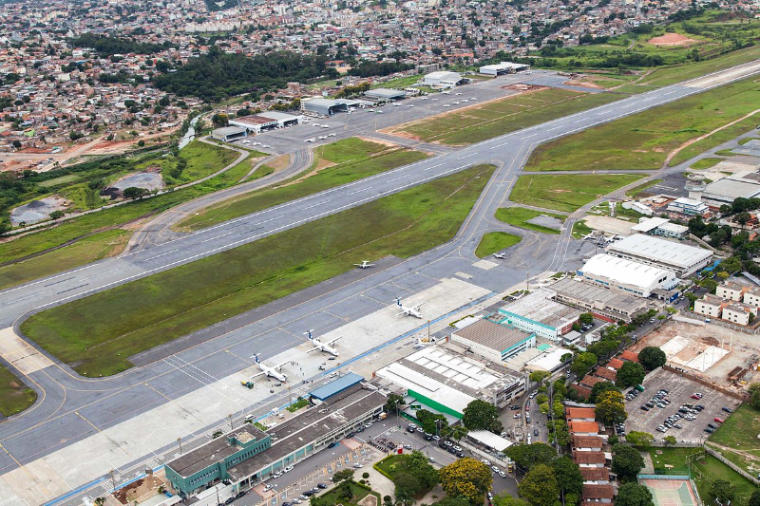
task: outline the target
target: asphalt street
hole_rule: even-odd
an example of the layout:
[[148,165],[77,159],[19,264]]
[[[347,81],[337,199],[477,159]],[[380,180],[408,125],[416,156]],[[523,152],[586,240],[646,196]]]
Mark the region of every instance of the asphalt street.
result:
[[[336,289],[324,284],[321,296],[278,311],[256,321],[219,323],[220,335],[158,361],[109,378],[83,379],[60,362],[31,374],[29,380],[41,393],[39,402],[29,410],[0,424],[0,442],[6,452],[0,453],[0,473],[8,471],[179,396],[209,384],[224,375],[251,365],[251,351],[258,351],[264,359],[303,342],[303,328],[313,328],[318,335],[387,305],[394,296],[416,293],[455,273],[465,273],[468,282],[497,291],[545,270],[557,269],[584,255],[581,246],[571,254],[569,228],[559,237],[542,237],[493,221],[494,209],[507,204],[509,191],[533,148],[543,142],[707,89],[680,84],[649,92],[500,137],[249,215],[164,243],[0,292],[0,323],[6,328],[31,312],[166,269],[273,234],[480,163],[494,163],[499,167],[454,240],[411,259],[377,270]],[[496,229],[515,231],[526,237],[522,244],[510,250],[509,259],[490,271],[473,268],[474,250],[483,232]],[[758,64],[741,75],[760,72]],[[151,456],[146,456],[146,461],[154,462],[159,449]]]

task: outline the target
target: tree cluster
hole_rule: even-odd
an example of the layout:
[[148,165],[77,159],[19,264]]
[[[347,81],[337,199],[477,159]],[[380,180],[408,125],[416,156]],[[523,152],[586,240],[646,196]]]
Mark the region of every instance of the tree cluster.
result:
[[260,94],[284,87],[290,81],[305,81],[325,74],[327,56],[319,55],[304,55],[288,51],[280,51],[248,57],[240,54],[228,54],[213,46],[207,54],[192,59],[172,73],[157,75],[153,80],[155,86],[162,90],[183,96],[192,95],[208,101],[214,101],[229,96],[247,93]]
[[485,493],[492,487],[493,476],[490,468],[485,464],[472,458],[467,457],[458,460],[453,463],[443,467],[438,472],[442,488],[450,498],[464,498],[472,505],[478,505],[483,504]]
[[477,399],[470,402],[464,409],[463,414],[462,422],[468,430],[487,430],[498,434],[504,429],[498,418],[499,412],[495,406],[485,401]]
[[143,43],[127,38],[115,37],[90,33],[86,33],[77,37],[71,38],[67,41],[71,47],[86,48],[93,48],[98,53],[103,56],[110,56],[116,54],[126,54],[130,53],[141,54],[151,54],[159,52],[172,46],[167,42],[163,44]]
[[379,76],[383,76],[411,69],[414,65],[392,62],[375,62],[363,60],[349,71],[349,74],[362,77]]
[[508,456],[514,460],[519,470],[525,474],[518,487],[519,495],[532,506],[553,506],[564,499],[564,504],[571,505],[577,504],[581,499],[583,479],[578,466],[570,457],[557,455],[553,448],[543,443],[535,443],[530,445],[524,444],[512,445],[506,452]]

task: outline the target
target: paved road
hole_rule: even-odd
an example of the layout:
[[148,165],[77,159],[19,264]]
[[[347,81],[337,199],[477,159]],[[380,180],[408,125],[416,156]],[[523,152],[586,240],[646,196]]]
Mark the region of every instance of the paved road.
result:
[[[60,363],[31,374],[28,379],[42,392],[41,400],[32,409],[0,425],[0,442],[6,453],[0,453],[0,471],[6,472],[113,425],[132,418],[149,409],[214,382],[217,378],[251,365],[245,359],[254,348],[266,358],[303,342],[302,328],[314,328],[317,335],[384,306],[395,295],[416,293],[459,271],[466,274],[470,283],[497,291],[537,273],[564,265],[571,254],[569,229],[558,239],[516,229],[492,219],[494,210],[507,202],[507,195],[531,151],[541,142],[698,92],[698,88],[682,85],[674,85],[487,141],[483,143],[394,170],[219,225],[170,242],[0,292],[0,322],[9,325],[28,312],[45,305],[54,304],[215,253],[406,188],[487,161],[499,167],[454,240],[418,256],[373,272],[335,291],[325,284],[322,295],[253,322],[218,325],[225,331],[220,336],[149,365],[133,369],[114,377],[93,380],[81,378]],[[489,271],[473,269],[474,250],[483,232],[496,229],[515,231],[526,237],[522,243],[510,251],[510,260]],[[167,449],[157,449],[150,460]]]

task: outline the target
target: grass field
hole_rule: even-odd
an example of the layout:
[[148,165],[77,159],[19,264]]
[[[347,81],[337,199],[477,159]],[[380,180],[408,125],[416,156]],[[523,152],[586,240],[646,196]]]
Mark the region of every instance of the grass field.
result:
[[385,82],[379,82],[373,83],[372,88],[376,88],[381,87],[385,88],[402,89],[409,87],[415,84],[422,79],[423,75],[419,74],[393,79]]
[[35,402],[37,395],[35,391],[27,386],[20,380],[6,367],[0,366],[0,414],[7,417],[25,410]]
[[694,163],[690,167],[691,169],[700,170],[704,170],[712,167],[724,160],[720,158],[708,157],[701,159]]
[[504,232],[490,232],[483,235],[475,253],[478,258],[483,258],[501,250],[505,249],[517,244],[521,241],[521,237]]
[[754,115],[736,123],[733,125],[713,134],[706,138],[690,145],[682,150],[669,162],[669,166],[674,166],[687,161],[692,158],[704,152],[750,131],[756,127],[760,122],[760,116]]
[[495,216],[498,220],[518,227],[543,233],[555,234],[559,234],[560,230],[544,226],[528,223],[528,221],[542,215],[547,215],[562,221],[566,220],[564,215],[545,213],[531,209],[514,206],[515,207],[501,208],[497,209]]
[[[689,97],[546,143],[533,152],[525,170],[533,171],[643,169],[657,170],[664,164],[667,154],[687,141],[713,130],[742,116],[756,108],[760,100],[760,88],[755,78],[745,80]],[[706,139],[700,149],[707,149],[711,143]]]
[[510,200],[514,202],[562,211],[571,212],[600,197],[637,180],[640,176],[632,174],[613,175],[609,174],[577,175],[563,175],[524,175],[519,177],[510,196]]
[[745,452],[752,456],[748,458],[744,455],[738,454],[730,454],[728,450],[718,449],[728,458],[736,463],[749,472],[757,473],[756,468],[760,467],[760,440],[757,436],[760,432],[760,413],[746,404],[741,406],[732,414],[726,418],[724,423],[709,437],[709,441],[727,447]]
[[[233,161],[240,155],[236,152],[221,146],[211,145],[195,140],[181,150],[180,156],[187,161],[187,165],[177,178],[173,176],[171,169],[176,167],[177,161],[176,157],[170,157],[160,160],[159,164],[162,166],[162,175],[167,184],[180,184],[196,180],[209,175],[221,169]],[[147,161],[138,169],[150,166]]]
[[311,175],[307,177],[297,176],[279,186],[258,191],[228,200],[208,208],[178,224],[177,229],[196,230],[325,190],[420,160],[426,158],[425,154],[417,151],[396,148],[355,138],[349,138],[318,147]]
[[[709,493],[710,484],[717,479],[722,479],[731,482],[736,488],[736,498],[732,504],[746,504],[749,497],[756,488],[752,483],[712,456],[707,455],[702,458],[693,458],[691,468],[691,476],[697,486],[702,501],[713,503],[713,499]],[[686,464],[686,457],[702,452],[700,448],[656,448],[649,451],[655,468],[659,474],[682,475],[689,475],[689,468]]]
[[129,232],[119,229],[113,229],[94,234],[73,244],[27,260],[0,266],[0,290],[53,274],[120,253],[126,245],[130,236]]
[[591,228],[587,226],[585,220],[579,220],[574,223],[572,229],[571,234],[574,239],[581,239],[593,231]]
[[621,97],[610,94],[589,94],[559,89],[545,89],[498,100],[431,118],[417,121],[397,127],[395,131],[403,131],[415,136],[424,141],[455,145],[464,145],[478,142],[590,108],[614,101]]
[[324,494],[314,501],[319,501],[319,504],[329,504],[334,505],[341,504],[345,506],[357,506],[357,503],[370,494],[375,495],[377,499],[377,505],[381,505],[381,498],[378,493],[370,490],[359,485],[353,481],[348,482],[352,496],[351,498],[346,498],[339,496],[338,492],[339,488],[335,487]]
[[114,374],[130,367],[128,356],[171,340],[325,280],[351,269],[353,263],[362,258],[380,258],[387,255],[408,257],[450,240],[468,214],[494,170],[493,165],[475,167],[263,239],[60,306],[33,315],[21,325],[23,333],[58,358],[74,367],[80,374],[91,377]]
[[132,202],[121,206],[78,217],[54,227],[11,240],[0,244],[0,263],[7,263],[21,260],[42,253],[32,259],[25,260],[23,269],[28,270],[28,274],[0,274],[1,283],[13,282],[9,278],[30,280],[38,273],[45,275],[88,263],[93,259],[92,253],[85,246],[74,250],[71,245],[65,247],[67,260],[62,263],[60,268],[55,268],[56,261],[60,261],[60,250],[52,249],[72,241],[74,245],[110,228],[119,228],[137,219],[156,214],[188,200],[234,185],[251,169],[244,161],[226,172],[197,185],[144,200]]

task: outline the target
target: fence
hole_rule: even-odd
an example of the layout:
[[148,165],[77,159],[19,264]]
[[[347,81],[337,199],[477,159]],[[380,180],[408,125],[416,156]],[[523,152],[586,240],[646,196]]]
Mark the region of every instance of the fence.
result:
[[751,475],[726,458],[721,454],[715,450],[709,447],[705,446],[705,451],[710,455],[714,457],[729,467],[736,472],[744,477],[750,481],[756,486],[760,486],[760,480],[757,479],[757,477]]

